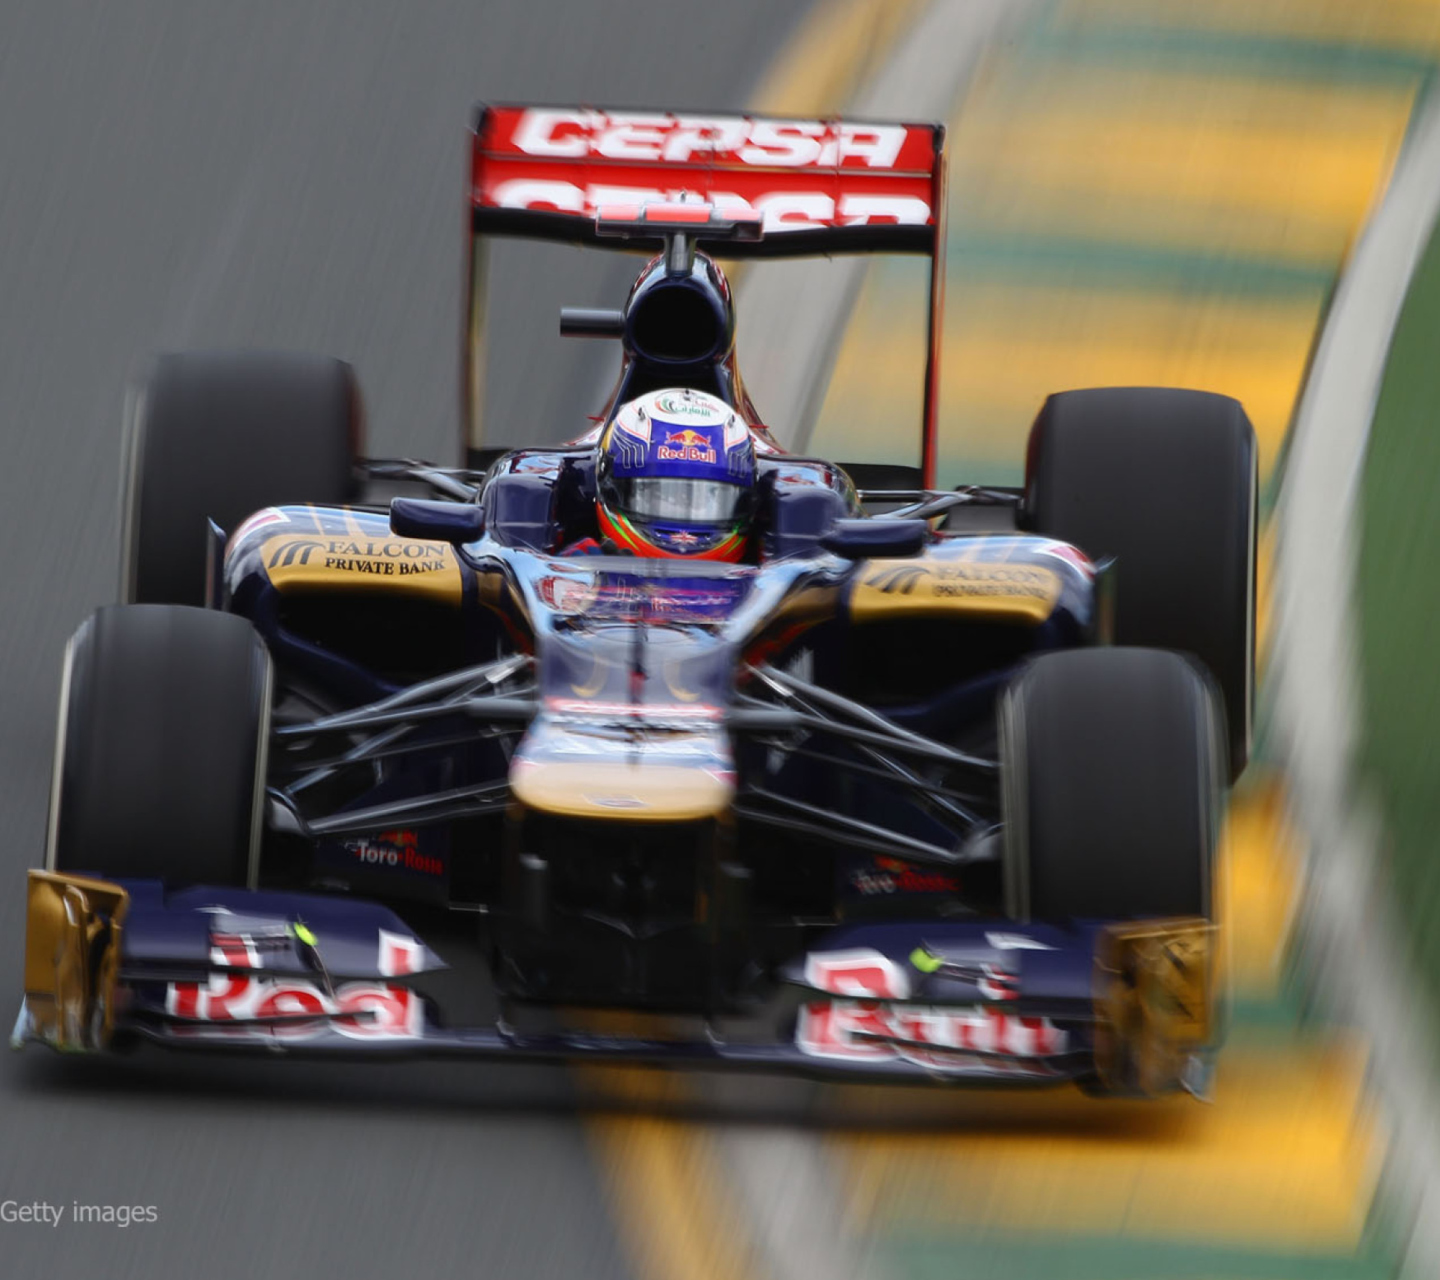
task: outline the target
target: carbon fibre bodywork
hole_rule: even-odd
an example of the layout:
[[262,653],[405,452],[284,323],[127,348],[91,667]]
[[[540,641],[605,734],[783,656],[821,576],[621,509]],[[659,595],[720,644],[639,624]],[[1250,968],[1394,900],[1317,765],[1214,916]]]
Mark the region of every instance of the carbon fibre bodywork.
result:
[[[1103,923],[1015,928],[1001,916],[992,716],[996,694],[1027,656],[1094,638],[1096,571],[1071,546],[1019,533],[932,538],[920,556],[854,560],[828,551],[784,503],[799,486],[828,494],[827,519],[856,505],[842,472],[800,459],[774,462],[762,538],[789,553],[742,566],[555,554],[528,546],[564,543],[569,451],[524,451],[499,462],[475,499],[488,514],[484,536],[465,545],[396,536],[381,510],[300,506],[258,511],[228,541],[216,605],[248,616],[276,660],[277,687],[261,885],[167,892],[156,882],[123,883],[104,1042],[138,1036],[180,1046],[263,1044],[306,1051],[601,1057],[849,1075],[1037,1082],[1095,1078],[1096,976]],[[404,915],[435,912],[480,923],[459,944],[479,946],[510,1005],[619,1005],[708,1020],[705,1040],[617,1040],[450,1027],[422,986],[441,962]],[[772,1019],[774,1040],[719,1043],[712,1031],[729,1018]],[[17,1034],[64,1043],[55,1023],[26,1014]],[[914,657],[908,670],[873,663],[902,634]],[[413,700],[414,690],[449,681],[450,697]],[[495,494],[520,476],[530,503]],[[495,692],[475,698],[475,682],[489,670]],[[48,1007],[37,978],[26,1009]]]
[[[500,107],[480,114],[474,139],[473,229],[588,241],[626,235],[664,249],[643,271],[625,313],[589,313],[573,324],[623,338],[617,396],[674,385],[718,393],[749,424],[757,467],[754,518],[741,564],[611,554],[597,539],[594,444],[600,427],[561,447],[490,456],[488,469],[455,471],[410,462],[358,462],[369,479],[424,486],[451,504],[397,499],[393,506],[280,505],[254,511],[227,537],[211,520],[206,604],[274,669],[256,700],[258,831],[246,874],[213,884],[104,875],[104,849],[30,873],[24,1002],[13,1039],[94,1052],[145,1039],[173,1047],[383,1056],[409,1053],[792,1071],[848,1079],[1054,1084],[1072,1079],[1113,1093],[1202,1088],[1212,1039],[1212,922],[1191,918],[1018,921],[1008,917],[996,703],[1036,656],[1107,640],[1109,579],[1076,546],[1022,530],[1019,490],[859,492],[844,467],[783,453],[759,423],[733,361],[733,310],[723,277],[695,245],[750,246],[774,232],[774,251],[922,251],[931,257],[931,339],[919,468],[895,464],[923,487],[935,471],[942,131],[920,126],[665,117],[664,171],[676,147],[714,204],[669,203],[612,216],[603,207],[606,147],[662,147],[632,114]],[[502,1012],[484,1027],[457,1022],[442,958],[473,952],[483,962]],[[673,1021],[657,1036],[603,1036],[553,1028],[559,1009],[615,1006]],[[481,332],[480,257],[472,252],[466,363],[472,397]],[[1002,508],[1009,527],[991,533],[937,529],[966,508]],[[475,400],[468,438],[473,462],[481,453]],[[751,213],[732,218],[721,206],[745,196]]]

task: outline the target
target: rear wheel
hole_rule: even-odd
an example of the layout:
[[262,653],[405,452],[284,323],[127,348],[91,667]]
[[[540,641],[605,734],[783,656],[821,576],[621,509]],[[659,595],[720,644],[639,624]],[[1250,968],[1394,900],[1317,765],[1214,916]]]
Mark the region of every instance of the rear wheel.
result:
[[250,514],[266,506],[303,502],[340,505],[355,499],[362,402],[352,367],[338,360],[296,353],[176,353],[161,357],[132,405],[126,427],[122,530],[121,600],[126,602],[205,604],[207,519],[229,533]]
[[1001,701],[999,725],[1007,912],[1016,920],[1212,917],[1214,860],[1223,793],[1219,712],[1211,684],[1190,661],[1174,653],[1146,649],[1098,648],[1048,654],[1034,660],[1012,684]]
[[171,884],[242,885],[253,882],[257,871],[269,719],[271,666],[268,651],[247,620],[232,614],[178,606],[124,605],[102,608],[81,625],[67,646],[53,780],[47,864],[51,870],[89,872],[115,878],[160,878]]
[[1100,388],[1049,396],[1031,432],[1027,460],[1026,517],[1036,531],[1074,544],[1093,558],[1115,557],[1114,643],[1176,650],[1195,654],[1215,678],[1224,699],[1230,778],[1238,776],[1248,759],[1254,698],[1254,644],[1257,465],[1254,431],[1239,401],[1213,393],[1167,388]]

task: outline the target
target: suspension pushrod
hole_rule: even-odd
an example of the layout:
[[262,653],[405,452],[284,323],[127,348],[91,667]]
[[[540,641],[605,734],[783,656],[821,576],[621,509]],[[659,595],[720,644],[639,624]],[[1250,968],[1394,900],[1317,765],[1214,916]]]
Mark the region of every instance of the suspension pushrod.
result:
[[[736,806],[736,815],[763,822],[775,820],[775,824],[794,830],[801,829],[822,839],[837,840],[901,857],[918,864],[951,867],[966,865],[975,860],[961,851],[948,849],[798,800],[761,789],[750,789]],[[757,800],[785,811],[781,814],[773,814],[745,802]]]
[[280,738],[308,737],[331,732],[344,732],[402,724],[411,724],[456,715],[463,715],[478,719],[527,722],[537,714],[540,704],[533,698],[489,695],[455,702],[445,702],[424,706],[404,707],[393,710],[359,713],[349,716],[340,724],[318,721],[307,724],[285,726],[275,731]]
[[769,706],[762,703],[743,704],[730,711],[726,720],[727,726],[734,732],[767,733],[803,730],[830,734],[853,741],[938,761],[959,768],[974,767],[987,774],[996,770],[994,764],[920,737],[901,739],[806,712]]
[[767,666],[747,666],[746,670],[766,683],[784,698],[805,698],[818,705],[830,714],[847,716],[888,737],[888,741],[876,741],[874,745],[898,747],[904,743],[916,752],[988,773],[998,771],[997,762],[956,750],[908,730],[865,705]]
[[508,800],[509,788],[508,780],[438,792],[430,795],[345,811],[326,818],[305,821],[306,833],[313,836],[370,831],[397,821],[422,822],[464,813],[482,813],[501,806]]
[[930,799],[942,804],[950,814],[967,824],[977,824],[983,820],[968,808],[968,804],[983,803],[982,797],[931,783],[871,748],[861,748],[884,761],[885,767],[866,764],[859,761],[805,747],[788,747],[776,741],[775,746],[796,757],[808,759],[886,781],[899,781],[904,785]]
[[368,716],[442,695],[468,683],[498,685],[518,672],[533,661],[526,655],[514,655],[498,661],[462,669],[412,685],[394,694],[363,706],[298,724],[282,726],[275,731],[279,736],[295,736],[344,728],[359,723],[369,724]]

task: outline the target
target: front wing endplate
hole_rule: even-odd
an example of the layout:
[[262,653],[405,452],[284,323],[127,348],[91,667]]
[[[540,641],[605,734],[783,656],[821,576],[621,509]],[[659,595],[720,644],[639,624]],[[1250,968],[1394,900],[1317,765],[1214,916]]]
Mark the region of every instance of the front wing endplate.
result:
[[1095,967],[1095,1066],[1101,1084],[1107,1092],[1150,1096],[1176,1089],[1186,1080],[1192,1059],[1211,1045],[1214,1027],[1213,988],[1215,925],[1203,919],[1181,919],[1115,924],[1103,929],[1097,943]]
[[114,1026],[116,990],[124,922],[129,906],[129,893],[116,883],[31,869],[28,874],[26,945],[24,978],[28,1034],[64,1051],[100,1050],[107,1046]]

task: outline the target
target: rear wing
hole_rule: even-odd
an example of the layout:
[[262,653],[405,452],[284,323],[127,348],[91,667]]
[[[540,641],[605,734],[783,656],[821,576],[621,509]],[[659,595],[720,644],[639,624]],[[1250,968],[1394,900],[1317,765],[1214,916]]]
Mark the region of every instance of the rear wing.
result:
[[470,455],[482,452],[485,241],[492,236],[529,238],[615,249],[661,248],[663,238],[632,234],[620,240],[597,228],[597,217],[618,208],[692,203],[710,205],[716,222],[759,222],[760,237],[725,235],[710,239],[698,225],[693,240],[714,258],[793,257],[856,253],[922,253],[932,260],[921,468],[928,484],[933,480],[938,399],[938,348],[943,289],[944,178],[942,125],[863,121],[782,119],[762,116],[550,106],[478,105],[471,137],[471,250],[465,360],[464,414]]

